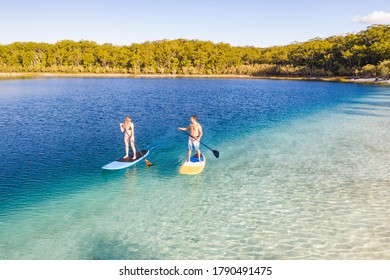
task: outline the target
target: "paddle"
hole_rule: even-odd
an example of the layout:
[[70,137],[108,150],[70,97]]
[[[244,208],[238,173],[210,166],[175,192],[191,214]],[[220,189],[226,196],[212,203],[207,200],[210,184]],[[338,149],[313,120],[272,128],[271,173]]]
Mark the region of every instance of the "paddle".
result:
[[[136,148],[140,153],[142,157],[144,156],[141,150],[140,151],[135,143],[136,142],[132,140],[130,136],[126,130],[124,130],[125,132],[134,144],[134,145]],[[146,166],[150,167],[153,166],[153,163],[152,163],[145,158],[144,159]]]
[[[209,147],[205,144],[200,141],[199,142],[206,147],[211,150],[216,158],[219,158],[219,152],[217,150],[213,150],[213,149]],[[191,138],[196,139],[190,135],[190,134],[183,130],[179,130],[186,134],[190,136]]]
[[[145,164],[149,167],[153,166],[153,163],[152,163],[145,158],[144,157]],[[132,140],[136,148],[140,153],[142,157],[144,156],[141,150],[139,150],[137,146],[133,140]]]

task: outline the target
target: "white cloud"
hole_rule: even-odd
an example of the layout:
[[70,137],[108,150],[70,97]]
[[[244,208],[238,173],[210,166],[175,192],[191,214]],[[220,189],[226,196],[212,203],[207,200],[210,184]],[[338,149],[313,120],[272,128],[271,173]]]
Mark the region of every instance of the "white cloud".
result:
[[373,11],[373,12],[365,16],[356,16],[351,20],[355,23],[371,24],[386,23],[390,23],[390,13],[389,13],[382,11]]

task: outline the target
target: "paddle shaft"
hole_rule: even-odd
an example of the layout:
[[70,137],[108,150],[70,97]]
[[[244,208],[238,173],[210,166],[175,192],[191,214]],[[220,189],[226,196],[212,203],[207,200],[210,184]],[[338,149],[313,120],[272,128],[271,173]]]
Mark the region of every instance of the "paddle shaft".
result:
[[[140,153],[142,157],[144,157],[144,153],[143,155],[142,150],[139,149],[133,140],[131,140],[134,144],[134,145],[136,148]],[[144,159],[144,160],[146,164],[148,167],[153,166],[153,164],[145,158]]]
[[141,150],[139,149],[138,148],[134,141],[132,140],[131,140],[134,144],[135,148],[139,151],[142,157],[144,156]]
[[[214,155],[216,153],[214,152],[218,152],[214,150],[199,140],[196,141],[200,141],[198,142],[200,143],[212,151],[213,151]],[[196,140],[196,138],[190,135],[190,134],[183,130],[181,130],[182,132],[188,135],[192,138]]]

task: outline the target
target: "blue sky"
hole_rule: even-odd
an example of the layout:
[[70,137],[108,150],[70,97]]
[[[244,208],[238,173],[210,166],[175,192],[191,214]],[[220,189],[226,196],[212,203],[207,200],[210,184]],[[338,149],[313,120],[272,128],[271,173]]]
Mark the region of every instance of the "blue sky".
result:
[[158,1],[154,0],[135,1],[115,0],[88,0],[68,1],[42,0],[20,1],[0,0],[0,44],[7,44],[17,41],[55,42],[65,39],[76,40],[91,40],[101,44],[107,42],[116,45],[127,45],[149,41],[180,38],[205,40],[228,43],[237,46],[248,46],[265,47],[277,45],[285,45],[295,41],[301,42],[317,37],[325,37],[360,31],[375,23],[390,23],[390,7],[389,0],[348,0],[344,1],[338,0],[315,1],[305,0],[269,0],[265,1],[245,0],[208,0],[185,1],[173,0]]

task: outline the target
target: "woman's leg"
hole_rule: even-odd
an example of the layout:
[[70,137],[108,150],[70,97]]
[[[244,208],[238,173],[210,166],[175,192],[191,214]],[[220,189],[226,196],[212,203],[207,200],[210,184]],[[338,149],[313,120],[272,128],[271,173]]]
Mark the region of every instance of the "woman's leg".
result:
[[136,151],[133,137],[131,140],[131,146],[133,153],[133,158],[131,159],[136,159]]
[[128,139],[127,140],[125,136],[124,140],[125,148],[126,155],[123,157],[126,158],[128,157],[129,150]]

